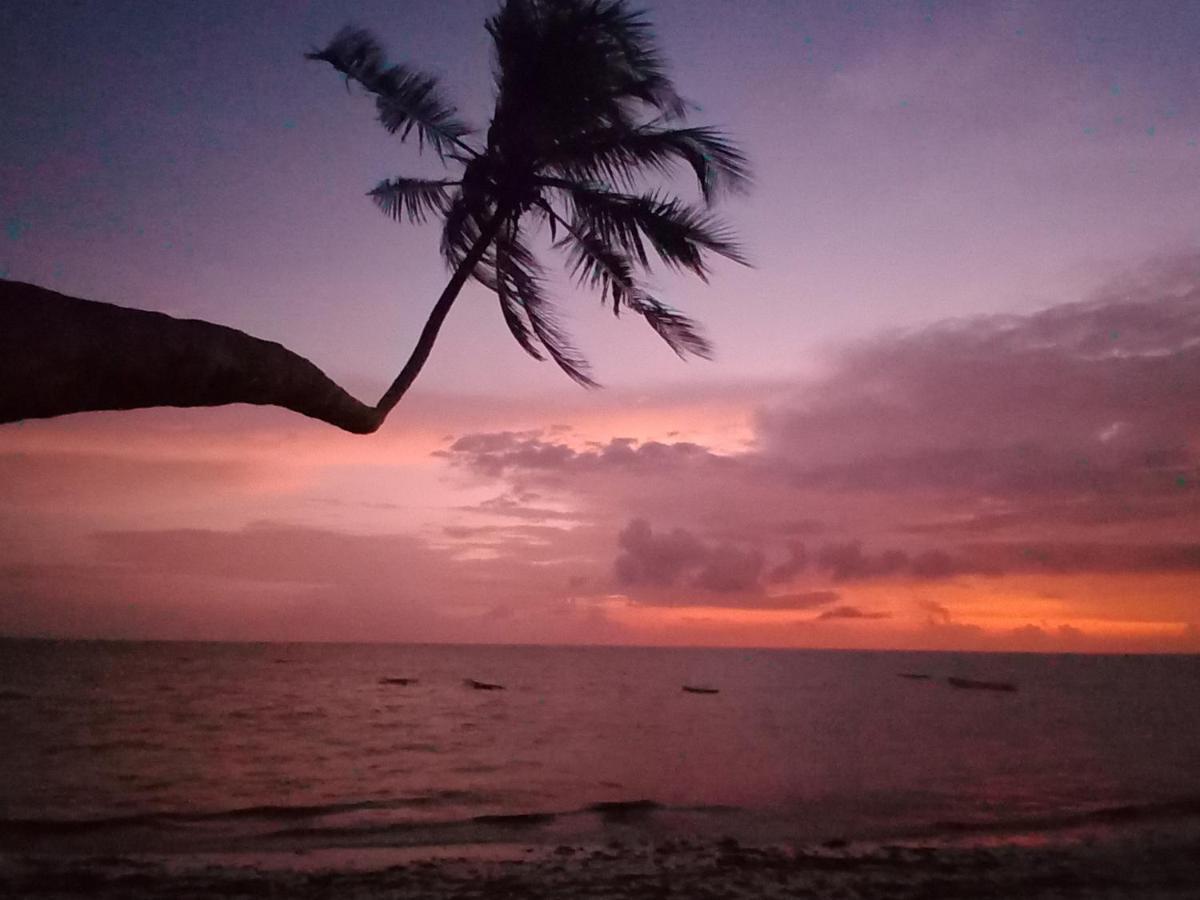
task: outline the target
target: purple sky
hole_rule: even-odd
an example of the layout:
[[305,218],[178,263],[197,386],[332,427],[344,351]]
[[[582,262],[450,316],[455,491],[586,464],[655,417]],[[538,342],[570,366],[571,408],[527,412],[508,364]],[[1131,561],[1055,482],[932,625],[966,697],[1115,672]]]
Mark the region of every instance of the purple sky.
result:
[[[553,640],[1115,649],[1197,649],[1200,279],[1200,6],[1194,3],[756,3],[676,0],[646,4],[682,92],[740,140],[755,166],[756,190],[721,205],[756,266],[717,265],[710,285],[659,275],[663,297],[703,321],[719,358],[683,365],[643,325],[613,318],[561,279],[564,319],[609,391],[589,393],[523,354],[505,331],[493,297],[472,286],[454,310],[426,371],[379,436],[354,439],[279,412],[244,409],[88,415],[0,429],[0,582],[17,601],[0,610],[0,632],[172,636]],[[383,218],[363,194],[384,176],[438,173],[437,163],[387,135],[329,69],[301,57],[349,21],[374,29],[394,58],[436,71],[468,120],[485,126],[491,101],[485,2],[9,4],[0,10],[0,54],[6,60],[0,136],[0,273],[69,293],[222,322],[292,346],[368,401],[394,376],[445,278],[434,227],[399,226]]]

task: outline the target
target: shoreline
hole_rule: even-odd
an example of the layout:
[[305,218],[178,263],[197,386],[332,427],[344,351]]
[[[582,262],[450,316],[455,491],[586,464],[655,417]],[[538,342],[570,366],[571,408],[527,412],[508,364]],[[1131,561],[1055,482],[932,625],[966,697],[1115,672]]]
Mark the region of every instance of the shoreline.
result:
[[347,848],[274,853],[92,856],[0,855],[0,895],[61,900],[129,897],[162,898],[186,896],[195,900],[232,897],[353,898],[384,897],[556,898],[578,896],[607,900],[720,897],[726,900],[806,896],[850,898],[1060,897],[1193,897],[1200,893],[1200,817],[1048,832],[875,842],[838,840],[793,846],[744,844],[731,836],[717,841],[681,838],[659,841],[545,845],[506,843],[387,848]]
[[346,857],[391,853],[438,854],[443,847],[531,847],[620,844],[653,846],[685,840],[714,843],[733,835],[750,846],[812,846],[879,845],[982,846],[1020,842],[1036,835],[1041,842],[1074,843],[1084,836],[1154,828],[1200,828],[1200,795],[1188,794],[1174,798],[1079,809],[1063,809],[1003,818],[930,819],[924,822],[890,823],[845,820],[827,809],[803,819],[766,809],[755,810],[721,805],[671,806],[647,799],[599,802],[567,811],[482,814],[458,819],[345,819],[396,805],[371,800],[320,807],[278,805],[215,811],[143,813],[87,819],[0,819],[0,857],[97,858],[125,855],[132,846],[144,858],[176,859],[251,856],[284,860],[333,853]]

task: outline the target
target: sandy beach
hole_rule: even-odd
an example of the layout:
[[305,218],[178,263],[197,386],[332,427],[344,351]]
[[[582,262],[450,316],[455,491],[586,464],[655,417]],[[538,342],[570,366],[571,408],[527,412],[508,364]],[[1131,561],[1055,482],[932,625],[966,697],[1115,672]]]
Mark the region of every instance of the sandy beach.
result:
[[489,846],[429,848],[342,857],[317,853],[252,860],[115,857],[60,859],[9,856],[0,869],[0,895],[43,898],[249,898],[254,897],[337,898],[567,898],[763,898],[786,897],[874,898],[1083,897],[1179,898],[1200,896],[1200,822],[1174,823],[1071,834],[1002,836],[969,843],[843,844],[753,847],[729,838],[713,843],[674,841],[629,845],[613,842],[603,846]]

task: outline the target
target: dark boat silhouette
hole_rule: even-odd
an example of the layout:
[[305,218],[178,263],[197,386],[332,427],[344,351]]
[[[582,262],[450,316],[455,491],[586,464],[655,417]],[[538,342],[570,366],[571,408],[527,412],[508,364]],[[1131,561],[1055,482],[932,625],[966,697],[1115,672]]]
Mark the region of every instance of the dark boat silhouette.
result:
[[504,685],[483,682],[468,678],[463,680],[465,685],[476,690],[504,690]]
[[719,689],[709,687],[705,687],[684,685],[681,689],[685,692],[700,694],[719,694]]
[[913,680],[928,680],[932,677],[929,674],[901,672],[902,673],[897,673],[898,677]]
[[418,679],[405,677],[383,677],[379,679],[379,684],[384,685],[394,685],[405,686],[418,683]]
[[983,690],[1009,692],[1015,692],[1017,689],[1016,685],[1006,682],[993,682],[970,679],[955,677],[948,677],[947,680],[950,685],[956,688],[965,689]]

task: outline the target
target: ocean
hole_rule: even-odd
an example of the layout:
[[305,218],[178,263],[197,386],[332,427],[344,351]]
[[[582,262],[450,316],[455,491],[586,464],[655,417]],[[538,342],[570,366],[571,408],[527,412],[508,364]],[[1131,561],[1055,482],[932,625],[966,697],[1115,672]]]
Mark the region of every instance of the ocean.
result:
[[[738,835],[761,841],[816,841],[946,833],[1033,830],[1120,817],[1200,812],[1200,657],[1115,656],[573,647],[76,642],[0,640],[0,852],[79,853],[283,852],[525,842]],[[955,688],[950,677],[1012,683],[1014,691]],[[466,679],[504,686],[502,690],[476,690]],[[685,685],[713,688],[717,693],[687,693]]]

